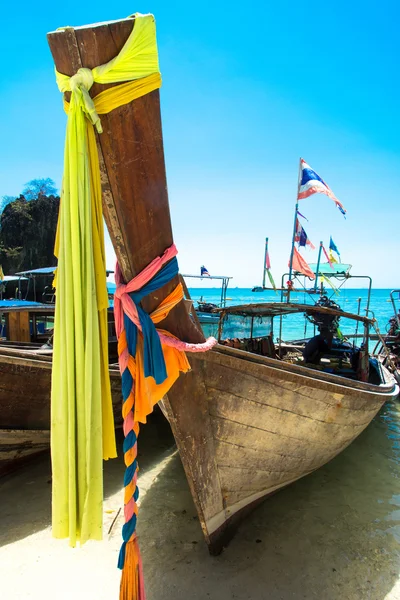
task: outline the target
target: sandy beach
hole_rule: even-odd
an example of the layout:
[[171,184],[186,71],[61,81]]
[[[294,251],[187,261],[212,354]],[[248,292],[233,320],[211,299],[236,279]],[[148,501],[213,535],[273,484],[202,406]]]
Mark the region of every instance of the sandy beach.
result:
[[[350,448],[324,468],[287,488],[265,502],[241,525],[235,538],[218,558],[208,555],[182,466],[168,425],[158,411],[141,431],[139,456],[141,468],[139,482],[141,494],[138,528],[144,564],[147,600],[264,600],[312,599],[385,600],[400,600],[399,511],[400,486],[396,474],[398,467],[392,452],[393,444],[388,433],[387,415],[383,412]],[[123,465],[121,458],[105,463],[104,540],[72,549],[66,540],[54,540],[51,535],[51,477],[49,456],[41,456],[35,462],[1,481],[0,555],[1,598],[5,600],[41,600],[47,598],[86,600],[109,600],[118,598],[120,573],[116,566],[121,538],[122,517],[121,513]]]

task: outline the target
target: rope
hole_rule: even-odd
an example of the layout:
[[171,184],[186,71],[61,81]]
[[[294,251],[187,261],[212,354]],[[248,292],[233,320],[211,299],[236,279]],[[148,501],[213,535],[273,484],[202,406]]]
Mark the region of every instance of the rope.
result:
[[[173,244],[162,256],[155,259],[137,276],[127,284],[123,283],[120,269],[118,263],[115,271],[117,288],[114,298],[115,321],[118,340],[119,363],[122,379],[124,444],[123,449],[126,469],[124,479],[124,509],[125,523],[122,530],[123,541],[119,555],[118,566],[122,571],[120,598],[126,600],[135,599],[144,600],[144,590],[141,559],[136,532],[139,490],[137,483],[138,472],[137,451],[137,441],[139,433],[139,422],[146,422],[147,415],[151,413],[155,404],[165,395],[181,372],[191,369],[184,351],[203,352],[212,348],[217,342],[213,337],[201,344],[189,344],[178,339],[167,331],[155,328],[155,324],[164,319],[173,307],[183,300],[183,290],[181,282],[149,316],[139,304],[141,299],[152,291],[163,286],[177,274],[176,248]],[[134,588],[136,595],[131,595]]]

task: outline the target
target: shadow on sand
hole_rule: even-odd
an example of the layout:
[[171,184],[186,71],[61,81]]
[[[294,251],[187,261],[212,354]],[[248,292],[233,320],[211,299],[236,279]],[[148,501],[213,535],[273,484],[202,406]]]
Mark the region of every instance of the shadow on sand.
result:
[[[4,477],[0,481],[1,510],[0,515],[0,547],[24,538],[51,526],[51,463],[49,453],[44,453],[20,469]],[[141,428],[139,450],[140,472],[144,474],[170,450],[174,447],[174,437],[160,410],[156,407],[154,413],[149,417],[147,425]],[[118,458],[104,462],[104,497],[107,498],[121,490],[121,504],[123,501],[122,489],[123,485],[124,468],[122,449],[123,435],[121,430],[117,430],[117,438]]]
[[388,404],[360,437],[342,454],[322,469],[290,486],[267,500],[244,521],[228,548],[217,558],[208,555],[179,457],[175,456],[147,492],[142,502],[139,520],[139,529],[148,595],[151,600],[193,599],[246,600],[318,598],[326,600],[359,599],[383,600],[398,580],[400,563],[399,544],[400,538],[399,431],[397,407]]
[[[384,600],[397,582],[400,564],[400,487],[399,483],[400,441],[397,407],[388,405],[360,437],[342,454],[323,468],[270,498],[253,512],[242,524],[230,545],[218,558],[209,556],[179,457],[173,453],[174,443],[169,427],[159,412],[155,413],[147,426],[142,428],[139,440],[142,494],[138,525],[143,559],[148,600],[238,600],[291,599],[358,600],[363,599]],[[21,539],[50,525],[51,483],[49,458],[45,457],[1,482],[2,510],[0,516],[1,546]],[[124,467],[121,458],[105,463],[105,497],[110,496],[122,489]],[[112,535],[120,537],[122,517],[117,520]],[[149,471],[161,463],[165,467],[158,470],[154,479]],[[400,587],[395,593],[391,598],[400,598]],[[115,570],[114,561],[109,568]]]

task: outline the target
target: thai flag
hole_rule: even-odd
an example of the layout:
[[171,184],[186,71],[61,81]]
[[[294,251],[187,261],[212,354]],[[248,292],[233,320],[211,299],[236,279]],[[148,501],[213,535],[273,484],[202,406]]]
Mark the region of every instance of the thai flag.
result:
[[205,267],[206,266],[201,266],[201,276],[206,276],[210,277],[210,275],[208,271]]
[[301,158],[301,168],[299,185],[298,198],[300,200],[308,197],[316,193],[321,193],[326,195],[332,199],[342,214],[345,216],[346,210],[339,200],[336,197],[330,188],[314,170]]
[[298,218],[296,220],[296,226],[295,239],[294,241],[299,244],[300,247],[304,247],[307,245],[311,247],[314,251],[315,247],[309,239],[307,235]]

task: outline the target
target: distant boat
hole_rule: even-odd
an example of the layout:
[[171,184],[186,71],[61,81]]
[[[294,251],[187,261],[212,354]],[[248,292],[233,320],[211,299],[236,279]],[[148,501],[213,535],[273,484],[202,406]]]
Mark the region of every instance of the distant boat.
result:
[[227,299],[227,290],[231,277],[227,276],[211,276],[206,269],[202,266],[200,275],[183,274],[180,276],[184,279],[216,280],[221,282],[221,295],[219,304],[205,301],[202,296],[197,302],[197,306],[195,308],[196,318],[206,336],[216,335],[219,321],[219,315],[213,313],[213,310],[225,307]]

